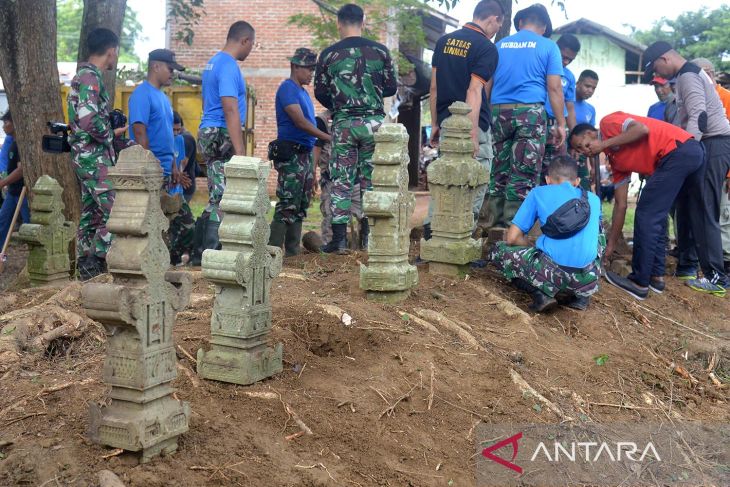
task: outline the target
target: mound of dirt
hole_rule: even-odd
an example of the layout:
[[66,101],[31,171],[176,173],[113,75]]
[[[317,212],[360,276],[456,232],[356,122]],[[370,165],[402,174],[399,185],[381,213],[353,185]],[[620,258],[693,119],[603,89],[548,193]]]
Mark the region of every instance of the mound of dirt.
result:
[[[281,486],[359,485],[468,486],[475,485],[475,427],[480,423],[555,423],[565,420],[606,422],[730,420],[727,380],[730,376],[730,307],[725,299],[701,296],[671,278],[664,293],[641,303],[604,284],[586,313],[563,309],[539,317],[527,313],[527,298],[507,286],[504,280],[488,269],[477,270],[465,280],[434,277],[421,268],[419,285],[408,300],[396,306],[368,302],[358,286],[359,264],[366,254],[346,256],[304,255],[286,260],[283,274],[273,282],[272,293],[274,324],[271,340],[284,343],[284,372],[249,388],[197,379],[193,358],[208,339],[213,288],[195,272],[194,304],[178,315],[173,335],[180,350],[176,395],[191,404],[190,431],[181,437],[177,453],[139,466],[135,458],[91,443],[85,438],[88,405],[105,397],[100,372],[104,357],[104,334],[93,323],[55,354],[29,346],[19,350],[18,360],[0,365],[0,485],[98,485],[97,472],[110,469],[128,486],[270,485]],[[32,307],[49,299],[56,291],[29,290],[3,296],[7,313]],[[86,319],[76,302],[66,306]],[[338,309],[353,318],[347,327]]]

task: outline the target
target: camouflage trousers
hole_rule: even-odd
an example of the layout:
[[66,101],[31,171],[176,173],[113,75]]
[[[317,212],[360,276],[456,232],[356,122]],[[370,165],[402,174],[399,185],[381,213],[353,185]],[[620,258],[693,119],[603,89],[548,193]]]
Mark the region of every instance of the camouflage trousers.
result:
[[374,134],[382,122],[382,116],[370,116],[354,118],[342,118],[333,122],[332,130],[333,144],[332,158],[330,162],[330,175],[332,179],[331,204],[332,212],[332,224],[347,224],[350,219],[353,192],[359,191],[362,200],[362,192],[371,188],[372,170],[372,158],[375,148]]
[[598,290],[598,282],[600,270],[597,261],[581,270],[568,268],[559,266],[545,253],[534,247],[509,246],[504,242],[498,242],[490,249],[488,258],[507,279],[521,278],[547,295],[553,297],[560,292],[567,292],[583,297],[590,296]]
[[530,190],[538,185],[545,148],[546,138],[546,114],[543,106],[539,104],[500,109],[498,104],[493,109],[494,124],[492,128],[495,157],[492,165],[489,190],[490,197],[512,201],[522,201]]
[[550,124],[550,121],[548,122],[544,155],[542,161],[540,179],[540,184],[542,185],[546,184],[546,179],[551,161],[556,157],[564,155],[567,155],[566,143],[565,143],[559,147],[556,146],[556,137],[551,129],[555,126]]
[[[320,209],[322,217],[321,224],[321,237],[324,244],[328,244],[332,238],[332,209],[331,202],[332,188],[333,184],[327,172],[321,172],[319,183],[321,193],[320,196]],[[350,212],[357,220],[361,220],[364,216],[361,203],[361,194],[365,191],[361,186],[361,190],[352,192]],[[359,182],[355,185],[360,185],[363,183]]]
[[273,221],[292,224],[298,221],[302,221],[306,218],[307,210],[310,205],[314,190],[314,173],[312,151],[296,154],[287,161],[274,161],[274,167],[278,173],[276,195],[278,199],[275,210]]
[[217,222],[222,221],[222,212],[219,207],[225,188],[225,175],[224,168],[225,164],[234,154],[234,149],[226,128],[218,127],[208,127],[198,130],[198,144],[199,150],[203,157],[207,168],[207,180],[209,197],[208,204],[202,213],[209,215],[210,221]]
[[80,183],[81,203],[81,210],[79,223],[77,231],[77,257],[88,257],[94,255],[104,260],[111,245],[113,236],[107,229],[107,224],[114,201],[115,194],[111,182],[108,178],[108,166],[100,164],[93,173],[74,162],[74,168]]
[[[170,222],[167,232],[167,241],[169,250],[172,255],[180,256],[185,253],[191,253],[194,239],[195,221],[193,215],[188,203],[181,192],[174,196],[179,202],[179,208],[176,213],[167,215]],[[162,191],[169,193],[174,186],[170,176],[165,176],[163,184]]]

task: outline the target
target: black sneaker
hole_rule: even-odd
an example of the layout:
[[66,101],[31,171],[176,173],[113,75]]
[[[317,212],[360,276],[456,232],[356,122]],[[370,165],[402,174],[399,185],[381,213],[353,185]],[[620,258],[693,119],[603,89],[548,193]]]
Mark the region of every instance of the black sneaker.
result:
[[649,287],[650,290],[658,294],[662,294],[665,289],[666,285],[664,279],[662,279],[655,277],[651,277]]
[[605,274],[606,280],[611,284],[623,290],[639,300],[644,300],[647,298],[649,290],[641,287],[629,279],[619,275],[608,270]]
[[590,297],[575,296],[570,300],[563,305],[569,308],[581,311],[585,311],[588,307],[590,303]]

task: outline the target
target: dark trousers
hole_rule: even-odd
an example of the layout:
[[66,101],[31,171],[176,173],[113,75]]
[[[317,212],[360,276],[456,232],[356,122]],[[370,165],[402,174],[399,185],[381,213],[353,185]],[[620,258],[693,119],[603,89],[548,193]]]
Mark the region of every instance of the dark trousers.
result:
[[730,169],[730,136],[706,138],[703,142],[706,162],[699,177],[693,180],[693,185],[686,196],[686,206],[677,205],[677,232],[678,247],[680,252],[678,270],[696,270],[698,262],[706,278],[711,278],[717,274],[721,279],[725,276],[724,272],[722,238],[719,224],[722,195],[727,174]]
[[[648,286],[651,276],[664,276],[665,266],[667,216],[677,196],[689,193],[688,188],[701,178],[705,161],[703,146],[695,140],[689,140],[676,148],[662,159],[654,173],[647,181],[637,205],[635,216],[632,270],[629,278],[640,286]],[[683,197],[678,198],[678,209],[683,203]]]

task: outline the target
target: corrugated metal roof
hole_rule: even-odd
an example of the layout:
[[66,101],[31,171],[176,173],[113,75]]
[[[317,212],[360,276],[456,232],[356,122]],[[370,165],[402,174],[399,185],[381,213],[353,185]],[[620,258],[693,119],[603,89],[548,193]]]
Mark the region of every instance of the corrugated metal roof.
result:
[[603,25],[585,18],[582,18],[566,24],[554,29],[554,34],[560,34],[569,33],[574,34],[601,35],[605,36],[625,50],[640,54],[648,47],[627,36],[619,33]]

